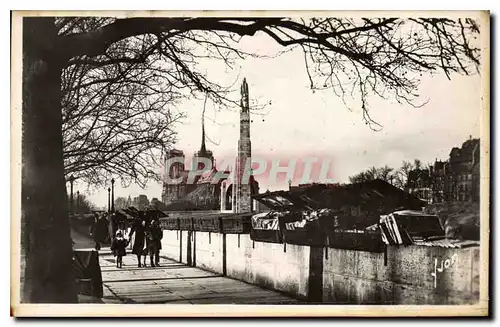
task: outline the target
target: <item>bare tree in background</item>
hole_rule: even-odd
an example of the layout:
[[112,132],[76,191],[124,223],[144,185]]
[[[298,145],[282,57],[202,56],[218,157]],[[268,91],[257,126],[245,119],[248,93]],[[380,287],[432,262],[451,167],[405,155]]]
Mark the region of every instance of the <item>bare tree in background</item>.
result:
[[174,124],[183,116],[174,107],[180,97],[173,84],[159,81],[164,77],[155,68],[131,63],[117,63],[100,67],[79,64],[68,67],[62,74],[62,95],[64,156],[65,176],[72,175],[89,184],[96,185],[102,184],[113,176],[120,176],[121,181],[131,181],[144,185],[148,179],[159,179],[158,168],[163,154],[175,141]]
[[396,170],[394,174],[395,178],[394,179],[394,185],[398,187],[399,188],[404,189],[407,185],[408,179],[410,172],[414,169],[414,165],[411,162],[407,161],[403,161],[401,167],[397,170]]
[[75,200],[75,211],[78,215],[79,214],[89,213],[97,208],[95,204],[90,200],[89,200],[85,194],[79,194],[79,195]]
[[378,169],[378,174],[377,178],[381,179],[387,182],[392,184],[393,182],[394,177],[393,176],[394,169],[386,165]]
[[[93,65],[95,74],[89,72],[82,76],[100,78],[99,67],[113,70],[116,63],[143,63],[148,67],[150,58],[157,58],[171,65],[175,81],[191,90],[207,94],[215,104],[231,104],[230,90],[209,79],[203,72],[201,63],[205,60],[218,61],[230,67],[235,60],[250,55],[238,50],[238,41],[241,37],[266,34],[287,50],[297,46],[303,50],[305,64],[312,90],[329,88],[344,99],[351,97],[357,100],[367,124],[374,124],[369,115],[369,97],[374,95],[416,105],[419,78],[420,74],[443,72],[449,77],[453,73],[470,74],[478,70],[480,54],[476,39],[479,34],[479,26],[474,20],[466,18],[454,20],[431,18],[406,19],[390,18],[361,19],[329,18],[294,19],[286,18],[199,18],[183,17],[173,18],[75,19],[69,18],[31,17],[23,20],[23,72],[22,209],[23,251],[26,261],[23,301],[39,303],[45,302],[73,302],[77,300],[72,270],[72,255],[65,184],[65,158],[67,168],[73,163],[69,152],[64,152],[63,144],[69,145],[74,136],[63,133],[63,125],[74,108],[82,109],[81,104],[67,103],[64,112],[62,105],[63,100],[73,98],[62,92],[64,75],[72,65]],[[106,115],[112,119],[126,109],[127,94],[123,97],[109,97],[110,101],[119,101],[117,112],[109,111]],[[95,179],[90,169],[89,180]],[[155,103],[144,103],[146,107]]]
[[128,203],[127,202],[127,198],[125,197],[117,197],[115,200],[114,207],[115,205],[115,210],[124,209],[129,207]]
[[349,177],[350,184],[351,183],[359,183],[367,181],[372,180],[374,179],[374,175],[366,171],[364,171]]
[[384,181],[393,184],[393,173],[394,169],[386,165],[378,168],[372,167],[362,172],[352,176],[349,179],[351,183],[359,183],[368,181],[376,179],[380,179]]

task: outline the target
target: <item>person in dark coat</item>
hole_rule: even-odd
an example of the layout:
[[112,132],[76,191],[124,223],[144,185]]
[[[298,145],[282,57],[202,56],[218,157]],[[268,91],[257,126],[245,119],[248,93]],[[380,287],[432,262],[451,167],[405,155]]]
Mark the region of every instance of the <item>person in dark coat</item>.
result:
[[99,217],[98,213],[94,213],[94,216],[92,218],[91,225],[90,223],[89,230],[89,235],[93,237],[94,237],[95,230],[97,223],[99,219]]
[[94,231],[93,233],[95,245],[95,249],[99,251],[101,247],[101,243],[104,243],[106,239],[108,233],[107,228],[107,220],[104,215],[101,215],[98,219],[95,225]]
[[[138,263],[138,267],[141,268],[141,255],[146,255],[146,245],[145,240],[147,228],[146,221],[142,215],[135,219],[133,224],[129,235],[129,239],[132,240],[132,236],[134,236],[133,240],[132,251],[137,257]],[[145,265],[145,257],[144,258],[144,267]]]
[[127,240],[124,238],[121,230],[117,230],[116,235],[113,239],[111,245],[111,249],[113,253],[116,258],[116,267],[118,268],[122,268],[122,260],[123,256],[126,256],[126,247],[128,244]]
[[150,258],[150,262],[152,267],[156,266],[159,267],[159,256],[161,248],[161,240],[163,237],[163,233],[157,219],[153,219],[147,234],[147,238],[146,238],[148,250]]

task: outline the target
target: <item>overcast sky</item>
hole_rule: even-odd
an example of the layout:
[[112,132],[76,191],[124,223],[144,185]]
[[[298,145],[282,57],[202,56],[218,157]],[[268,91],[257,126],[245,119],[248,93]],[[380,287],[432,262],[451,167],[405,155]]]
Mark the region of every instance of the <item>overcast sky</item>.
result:
[[[419,159],[425,162],[432,162],[436,159],[446,160],[452,147],[459,146],[470,136],[480,137],[480,76],[453,76],[451,81],[444,76],[423,76],[419,91],[422,101],[430,100],[424,107],[418,108],[399,104],[395,101],[370,97],[370,111],[372,118],[384,126],[380,132],[372,131],[363,121],[360,108],[347,109],[340,99],[330,91],[313,93],[309,88],[302,53],[297,49],[273,59],[249,59],[239,62],[240,67],[234,67],[233,72],[218,65],[207,65],[206,69],[211,80],[227,84],[239,77],[239,84],[246,77],[249,87],[250,99],[265,103],[271,101],[264,116],[252,115],[251,129],[252,155],[268,158],[301,158],[308,156],[331,159],[333,178],[339,182],[348,182],[348,177],[370,167],[388,165],[398,169],[403,160]],[[212,102],[207,102],[206,129],[208,136],[218,144],[207,143],[207,147],[212,150],[216,159],[236,155],[239,132],[239,116],[238,112],[218,111]],[[183,150],[188,158],[199,149],[201,140],[201,113],[204,101],[189,101],[180,106],[189,116],[177,128],[179,141],[175,148]],[[270,39],[261,35],[242,39],[241,47],[267,54],[275,54],[280,48]],[[116,187],[115,196],[135,196],[145,193],[149,199],[156,197],[161,199],[162,185],[151,182],[145,190],[137,186],[126,188]],[[287,188],[287,183],[283,179],[271,186],[267,180],[258,178],[261,192],[267,189],[273,190]],[[107,191],[103,190],[89,194],[91,200],[98,206],[107,206]]]

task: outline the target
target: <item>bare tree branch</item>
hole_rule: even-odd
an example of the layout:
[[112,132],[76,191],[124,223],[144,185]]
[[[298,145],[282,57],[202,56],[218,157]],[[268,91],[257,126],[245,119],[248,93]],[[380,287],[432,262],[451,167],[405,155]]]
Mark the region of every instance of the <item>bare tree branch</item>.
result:
[[[260,54],[241,50],[238,43],[241,37],[263,33],[288,50],[296,45],[302,50],[310,87],[313,91],[330,88],[348,108],[360,107],[363,120],[375,131],[383,127],[370,116],[370,98],[375,96],[387,99],[392,97],[401,103],[417,106],[419,78],[424,73],[444,72],[450,79],[452,73],[469,74],[472,66],[479,67],[479,48],[475,39],[479,31],[477,23],[470,19],[413,18],[409,19],[387,18],[354,19],[329,17],[311,18],[179,17],[175,18],[58,18],[60,58],[68,64],[63,76],[63,98],[67,173],[80,171],[90,181],[97,184],[99,175],[118,173],[141,179],[151,175],[148,166],[176,141],[172,128],[164,129],[162,124],[174,124],[178,119],[170,113],[184,99],[206,95],[216,105],[227,109],[236,107],[239,103],[231,98],[233,85],[225,86],[209,78],[203,70],[201,62],[215,60],[232,69],[237,61],[251,56],[264,57]],[[124,164],[123,160],[136,160],[136,164],[131,166]],[[108,151],[122,151],[124,155],[109,155]],[[155,134],[153,130],[162,130],[166,135]],[[132,140],[144,140],[145,147]],[[137,119],[148,122],[149,126],[138,123]],[[95,167],[104,166],[102,174]],[[119,164],[106,162],[122,160]],[[256,105],[255,110],[263,109]]]

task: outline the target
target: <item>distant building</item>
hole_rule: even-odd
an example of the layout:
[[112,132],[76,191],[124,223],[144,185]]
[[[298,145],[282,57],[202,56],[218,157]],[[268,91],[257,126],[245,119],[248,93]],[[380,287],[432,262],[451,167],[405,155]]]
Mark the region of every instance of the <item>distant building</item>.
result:
[[432,192],[433,178],[429,169],[424,169],[421,168],[412,170],[408,174],[408,178],[405,190],[406,191],[414,196],[427,203],[432,203]]
[[446,161],[441,161],[436,160],[434,164],[431,168],[432,180],[432,203],[441,203],[445,202],[446,197],[445,196],[445,189],[446,172],[445,167],[447,163]]
[[184,197],[187,192],[187,186],[185,182],[187,178],[188,171],[185,170],[185,157],[183,151],[174,149],[167,152],[167,160],[175,158],[181,159],[173,163],[166,172],[171,179],[177,179],[182,177],[183,181],[180,183],[164,183],[163,187],[162,198],[162,202],[166,204],[172,203],[172,202]]
[[432,177],[432,203],[453,202],[478,202],[480,193],[480,140],[471,138],[463,143],[461,148],[455,147],[451,150],[449,160],[447,161],[435,161],[430,173]]
[[[193,157],[191,170],[185,169],[185,156],[183,151],[174,149],[167,153],[167,159],[177,159],[170,165],[169,170],[166,174],[173,180],[180,180],[177,182],[163,182],[162,202],[167,206],[167,210],[214,210],[218,209],[220,200],[220,182],[213,184],[213,178],[217,172],[212,151],[206,149],[204,121],[202,121],[202,141],[200,150],[195,153]],[[199,170],[204,172],[200,175],[196,175],[191,183],[187,182],[190,172]],[[207,158],[211,163],[212,167],[204,167],[203,161],[199,158]]]

